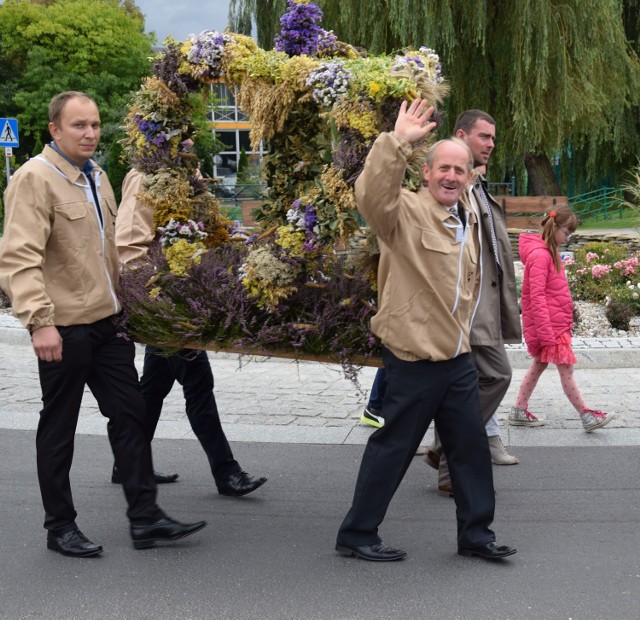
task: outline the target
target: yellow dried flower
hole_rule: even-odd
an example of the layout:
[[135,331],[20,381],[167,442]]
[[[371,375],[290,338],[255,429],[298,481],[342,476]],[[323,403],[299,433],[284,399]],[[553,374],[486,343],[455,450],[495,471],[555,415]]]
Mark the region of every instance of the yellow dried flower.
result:
[[372,106],[370,102],[361,100],[343,99],[335,105],[330,115],[338,128],[345,129],[353,129],[359,131],[365,139],[375,137],[380,134],[378,113]]
[[335,210],[335,217],[337,217],[339,238],[345,240],[351,236],[353,232],[360,228],[359,223],[355,216],[357,211],[354,189],[345,183],[340,174],[332,165],[325,167],[321,176],[321,183],[325,190],[328,202],[332,205]]
[[178,277],[186,277],[193,263],[200,264],[202,254],[206,251],[203,243],[199,242],[191,243],[184,239],[179,239],[177,242],[166,247],[163,251],[171,272]]
[[299,273],[301,266],[283,262],[271,253],[268,247],[259,247],[250,252],[242,268],[244,274],[242,281],[248,296],[257,300],[258,305],[270,311],[274,311],[281,300],[287,297],[296,290],[295,279]]
[[156,227],[167,225],[171,219],[184,220],[194,219],[194,215],[191,200],[192,190],[188,180],[188,171],[181,169],[169,169],[165,168],[152,175],[145,175],[141,185],[141,190],[137,197],[140,204],[154,210],[154,223]]
[[225,81],[228,85],[239,84],[249,75],[248,61],[260,51],[255,41],[251,37],[233,33],[233,41],[228,42],[225,46],[224,53],[220,63],[222,75],[224,75]]
[[300,257],[304,255],[303,247],[305,240],[305,232],[293,230],[290,226],[282,226],[277,229],[276,243],[287,251],[292,257]]
[[227,243],[230,239],[229,231],[227,227],[220,225],[213,229],[209,232],[205,242],[208,247],[219,246]]
[[237,96],[238,105],[251,119],[250,139],[252,148],[257,150],[261,140],[269,140],[284,130],[289,115],[296,101],[296,96],[288,83],[281,83],[274,86],[263,79],[248,78],[243,83]]
[[329,199],[335,206],[337,210],[345,212],[350,211],[356,211],[357,209],[354,191],[342,178],[340,173],[332,164],[325,167],[321,176],[321,182],[325,189]]
[[303,55],[291,57],[284,67],[282,73],[282,80],[288,83],[295,92],[311,92],[311,87],[307,86],[306,81],[311,72],[318,68],[320,61],[309,56]]
[[267,51],[260,49],[244,61],[246,68],[248,79],[255,79],[262,78],[273,84],[281,82],[284,69],[289,61],[289,57],[286,53],[273,50]]

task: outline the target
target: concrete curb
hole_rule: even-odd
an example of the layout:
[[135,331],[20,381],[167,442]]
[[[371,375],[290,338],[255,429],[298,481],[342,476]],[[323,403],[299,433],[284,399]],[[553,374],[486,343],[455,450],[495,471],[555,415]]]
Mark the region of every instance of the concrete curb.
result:
[[[619,346],[613,347],[603,346],[601,341],[596,340],[586,347],[574,346],[574,352],[578,361],[577,368],[602,369],[631,368],[640,366],[640,339],[632,339],[639,341],[624,347]],[[508,348],[507,352],[512,368],[517,369],[527,369],[531,362],[531,358],[524,347],[519,348]]]

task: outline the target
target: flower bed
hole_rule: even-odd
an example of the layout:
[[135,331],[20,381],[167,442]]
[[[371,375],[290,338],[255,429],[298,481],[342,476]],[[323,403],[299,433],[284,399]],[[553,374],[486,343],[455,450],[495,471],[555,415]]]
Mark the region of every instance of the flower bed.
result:
[[593,242],[585,245],[575,252],[574,258],[565,259],[564,264],[574,300],[604,303],[606,316],[612,328],[628,331],[632,317],[640,315],[640,256],[636,253],[630,254],[626,247],[612,243],[600,242]]

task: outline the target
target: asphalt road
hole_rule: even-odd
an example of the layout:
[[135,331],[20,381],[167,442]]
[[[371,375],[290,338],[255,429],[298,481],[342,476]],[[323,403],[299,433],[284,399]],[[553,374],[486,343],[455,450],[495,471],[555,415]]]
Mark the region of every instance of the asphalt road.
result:
[[516,545],[519,553],[497,564],[456,555],[454,502],[435,494],[435,473],[417,458],[395,497],[380,531],[386,542],[409,551],[407,561],[378,564],[338,556],[333,549],[337,528],[350,503],[362,446],[255,443],[233,443],[235,455],[247,470],[269,476],[268,483],[253,495],[239,499],[217,496],[201,448],[192,440],[155,440],[154,449],[157,468],[182,474],[177,484],[160,487],[159,504],[173,517],[185,520],[207,518],[209,527],[185,541],[144,551],[134,551],[129,540],[123,492],[108,480],[112,456],[106,437],[77,435],[72,481],[80,528],[93,540],[106,547],[102,557],[77,560],[46,550],[42,511],[35,470],[35,432],[1,429],[0,434],[1,471],[0,500],[3,534],[0,540],[0,618],[94,619],[144,618],[287,619],[549,619],[639,619],[640,574],[639,448],[633,447],[521,447],[518,451],[522,464],[512,467],[494,467],[498,504],[494,526],[499,542]]

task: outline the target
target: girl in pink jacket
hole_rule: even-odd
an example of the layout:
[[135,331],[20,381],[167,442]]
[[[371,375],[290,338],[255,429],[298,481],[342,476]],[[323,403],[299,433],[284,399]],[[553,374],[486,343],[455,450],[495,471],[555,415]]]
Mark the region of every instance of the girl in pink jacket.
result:
[[533,360],[521,384],[516,401],[508,418],[509,424],[520,426],[540,426],[546,423],[528,410],[528,403],[541,375],[550,363],[556,364],[559,372],[564,393],[580,415],[585,432],[590,432],[607,424],[613,419],[613,415],[590,409],[586,405],[574,379],[573,370],[577,361],[571,346],[571,332],[573,325],[573,303],[563,265],[559,255],[558,246],[567,243],[578,224],[578,218],[567,205],[556,205],[543,217],[541,234],[521,234],[519,238],[519,253],[525,268],[522,286],[522,309],[523,331],[527,349]]

